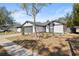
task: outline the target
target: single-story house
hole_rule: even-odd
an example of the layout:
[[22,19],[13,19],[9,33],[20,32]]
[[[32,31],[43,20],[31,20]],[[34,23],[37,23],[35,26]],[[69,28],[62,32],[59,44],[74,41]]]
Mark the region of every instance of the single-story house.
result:
[[13,32],[21,32],[21,27],[19,26],[20,27],[16,26],[12,26],[12,28],[11,26],[9,30],[11,30]]
[[10,31],[10,27],[12,27],[8,24],[4,25],[0,25],[0,30],[3,31],[1,32]]
[[16,32],[21,32],[21,25],[16,23],[12,25],[10,24],[8,24],[0,25],[0,31],[3,32],[7,31]]
[[[61,22],[57,21],[50,21],[42,23],[40,22],[36,22],[35,24],[36,28],[36,32],[49,32],[60,33],[64,33],[66,29],[65,24]],[[34,27],[34,22],[30,21],[26,21],[22,26],[22,31],[25,33],[34,33],[35,32]]]

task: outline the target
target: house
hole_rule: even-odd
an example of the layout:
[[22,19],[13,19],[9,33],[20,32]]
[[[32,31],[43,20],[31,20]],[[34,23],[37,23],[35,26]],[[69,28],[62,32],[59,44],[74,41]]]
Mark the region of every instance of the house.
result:
[[10,31],[10,27],[12,27],[8,24],[4,25],[0,25],[0,30],[3,31],[1,32]]
[[15,32],[21,32],[21,25],[18,23],[14,23],[13,25],[9,24],[0,25],[0,32],[6,32],[4,31]]
[[[46,29],[46,32],[50,32],[59,33],[65,33],[66,31],[66,27],[65,23],[61,22],[57,20],[56,20],[49,22],[46,26],[47,31]],[[48,28],[47,30],[47,26],[49,26],[49,30]]]
[[[34,33],[35,32],[34,27],[34,22],[30,21],[26,21],[22,26],[22,31],[23,29],[24,33]],[[35,26],[36,24],[36,31],[39,32],[46,32],[46,28],[44,24],[40,22],[36,22]]]
[[[36,22],[35,24],[36,28],[36,32],[49,32],[60,33],[64,33],[65,32],[65,28],[66,28],[64,23],[62,23],[58,21],[48,21],[43,23],[39,22]],[[26,21],[22,26],[22,31],[25,33],[34,33],[35,32],[34,27],[34,22],[30,21]]]
[[21,32],[21,24],[17,22],[14,22],[12,26],[10,28],[11,31],[16,32]]

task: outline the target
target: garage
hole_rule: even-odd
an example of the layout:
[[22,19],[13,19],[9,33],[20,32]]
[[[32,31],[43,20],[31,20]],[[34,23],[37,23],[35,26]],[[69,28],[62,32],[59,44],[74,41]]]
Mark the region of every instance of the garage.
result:
[[63,25],[58,25],[60,26],[54,26],[54,32],[57,33],[64,33]]
[[33,26],[27,26],[25,27],[24,28],[24,32],[27,33],[32,33],[33,31]]

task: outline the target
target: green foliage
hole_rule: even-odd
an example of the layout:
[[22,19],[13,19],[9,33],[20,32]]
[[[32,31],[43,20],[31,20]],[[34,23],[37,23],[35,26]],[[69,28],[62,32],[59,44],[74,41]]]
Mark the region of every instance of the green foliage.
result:
[[63,21],[67,22],[67,27],[70,27],[79,26],[79,3],[75,3],[77,4],[73,4],[73,10],[70,15],[68,12],[65,17],[62,17],[58,19],[60,20],[65,20]]
[[79,3],[75,3],[77,4],[73,4],[73,21],[75,26],[79,26]]
[[67,22],[67,27],[74,27],[75,25],[73,21],[73,17],[72,14],[68,14],[68,12],[65,17],[65,18]]
[[13,21],[11,15],[10,17],[11,12],[7,11],[8,10],[4,7],[0,7],[0,25],[7,24],[5,23],[9,24],[13,24]]

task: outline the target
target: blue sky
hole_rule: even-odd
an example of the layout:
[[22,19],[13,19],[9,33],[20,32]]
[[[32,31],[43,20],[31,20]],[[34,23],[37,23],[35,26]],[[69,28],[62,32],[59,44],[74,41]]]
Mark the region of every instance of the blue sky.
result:
[[[57,18],[62,17],[66,15],[66,13],[71,13],[73,4],[69,3],[52,3],[52,4],[47,6],[43,8],[37,16],[36,21],[44,22],[48,20],[52,21],[51,20],[59,19]],[[21,23],[22,24],[27,20],[33,21],[32,17],[27,16],[25,13],[25,11],[24,11],[20,8],[19,4],[15,3],[3,3],[1,4],[0,2],[0,7],[4,6],[4,7],[8,8],[6,9],[10,11],[19,10],[15,12],[11,14],[11,15],[15,21]]]

